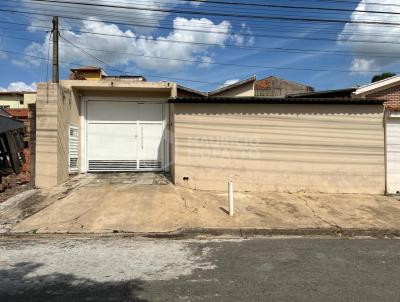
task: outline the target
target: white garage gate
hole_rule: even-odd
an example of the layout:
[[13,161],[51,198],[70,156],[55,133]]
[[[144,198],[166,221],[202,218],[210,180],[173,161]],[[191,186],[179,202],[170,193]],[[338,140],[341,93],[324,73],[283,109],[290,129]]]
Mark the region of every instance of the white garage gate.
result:
[[400,114],[397,112],[391,112],[389,116],[386,121],[386,154],[387,186],[387,193],[392,194],[400,194]]
[[145,103],[126,101],[86,101],[86,163],[88,172],[116,172],[139,171],[160,171],[164,170],[165,162],[165,154],[164,115],[164,103]]

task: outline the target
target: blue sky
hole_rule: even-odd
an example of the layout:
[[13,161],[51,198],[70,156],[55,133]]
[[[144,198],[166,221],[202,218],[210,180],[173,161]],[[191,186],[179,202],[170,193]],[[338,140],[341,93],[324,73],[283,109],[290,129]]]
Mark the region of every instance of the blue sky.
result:
[[[106,7],[70,6],[57,3],[49,3],[26,0],[0,0],[0,9],[38,13],[34,15],[0,11],[0,49],[8,52],[0,52],[0,89],[29,89],[33,83],[46,81],[51,78],[51,68],[43,58],[48,58],[49,42],[48,28],[52,24],[50,15],[73,16],[83,20],[60,19],[62,28],[60,50],[61,70],[61,78],[67,79],[71,67],[81,65],[101,65],[111,76],[123,73],[144,75],[151,81],[169,80],[204,91],[211,90],[226,83],[256,75],[260,78],[273,75],[309,85],[319,90],[342,88],[369,83],[372,76],[380,71],[400,71],[400,65],[395,54],[399,53],[400,45],[395,42],[400,34],[398,27],[382,27],[366,24],[285,22],[280,20],[209,15],[217,13],[266,16],[305,17],[324,19],[390,21],[400,23],[400,15],[357,13],[353,9],[400,12],[400,6],[383,6],[394,1],[379,1],[382,5],[376,5],[377,0],[350,1],[346,3],[292,0],[288,1],[269,1],[253,0],[248,3],[306,6],[311,7],[344,8],[350,10],[345,12],[333,12],[292,9],[226,5],[185,1],[147,0],[91,0],[94,4],[132,6],[142,10],[111,9]],[[18,52],[27,56],[16,55],[10,52]],[[153,11],[147,9],[160,9],[165,12]],[[184,11],[175,13],[164,10]],[[233,66],[229,64],[243,65],[247,66]]]

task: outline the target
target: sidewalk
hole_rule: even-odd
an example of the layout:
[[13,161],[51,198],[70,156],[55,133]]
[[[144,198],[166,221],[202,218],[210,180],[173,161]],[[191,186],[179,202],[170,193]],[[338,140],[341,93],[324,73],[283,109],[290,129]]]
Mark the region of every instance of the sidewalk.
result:
[[[42,190],[36,195],[46,199],[45,207],[20,221],[16,220],[14,225],[9,228],[12,233],[134,233],[158,236],[170,236],[205,234],[243,234],[322,235],[338,233],[359,234],[400,235],[400,201],[392,197],[350,194],[291,194],[267,192],[263,193],[234,193],[235,217],[230,217],[227,213],[227,193],[195,191],[174,186],[156,175],[144,174],[133,179],[125,175],[82,177],[74,180],[74,186],[65,186],[65,193],[60,187],[55,195],[53,190]],[[4,206],[0,211],[0,220],[5,219],[7,212],[12,212],[15,217],[20,202],[13,201],[12,205],[14,212]]]

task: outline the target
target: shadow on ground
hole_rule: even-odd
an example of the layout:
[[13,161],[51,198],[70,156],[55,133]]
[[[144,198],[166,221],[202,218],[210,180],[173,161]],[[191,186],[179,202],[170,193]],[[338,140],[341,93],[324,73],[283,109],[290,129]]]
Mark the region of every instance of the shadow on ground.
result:
[[98,282],[88,279],[78,278],[70,274],[55,273],[46,275],[35,276],[35,271],[43,265],[39,263],[30,263],[19,263],[8,269],[4,269],[0,270],[0,301],[6,302],[10,301],[14,302],[25,301],[39,301],[43,302],[50,301],[64,302],[79,301],[94,301],[98,302],[107,301],[127,301],[144,302],[148,301],[138,296],[142,289],[142,282],[137,280],[118,282]]

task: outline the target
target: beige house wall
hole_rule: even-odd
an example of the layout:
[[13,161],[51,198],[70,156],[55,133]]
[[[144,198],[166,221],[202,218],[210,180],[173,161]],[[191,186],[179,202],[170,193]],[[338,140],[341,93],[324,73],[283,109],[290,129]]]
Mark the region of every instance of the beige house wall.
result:
[[37,95],[36,93],[25,93],[24,96],[24,108],[28,108],[29,104],[33,104],[36,103]]
[[58,164],[58,106],[59,88],[57,84],[52,84],[40,83],[37,88],[38,90],[36,108],[37,117],[36,118],[36,168],[35,167],[36,174],[35,179],[37,187],[49,187],[56,186],[58,182],[57,168]]
[[228,180],[232,180],[236,191],[323,192],[336,193],[363,193],[380,194],[385,192],[384,128],[382,106],[372,105],[303,105],[229,104],[175,104],[175,184],[201,190],[226,190]]
[[[133,82],[130,80],[116,80],[112,81],[62,81],[59,85],[42,83],[38,84],[37,109],[37,138],[36,171],[36,187],[50,187],[58,185],[69,179],[69,127],[71,123],[79,127],[79,154],[81,154],[81,138],[83,134],[81,122],[81,102],[85,99],[94,99],[99,98],[103,100],[118,101],[118,100],[133,101],[167,101],[172,95],[176,95],[176,87],[170,83],[147,83]],[[82,158],[79,156],[78,163],[78,167],[81,167]],[[172,133],[167,125],[167,134]]]
[[[58,184],[66,181],[69,177],[69,127],[71,124],[76,126],[80,128],[80,97],[77,91],[73,89],[68,85],[64,85],[60,84],[60,91],[58,103],[58,161],[57,174]],[[79,131],[79,135],[81,135],[81,131]],[[79,159],[78,164],[79,166]]]
[[8,106],[12,109],[27,109],[29,104],[37,102],[36,101],[36,93],[24,93],[26,94],[16,95],[0,95],[0,106]]
[[214,97],[240,97],[255,96],[254,87],[254,81],[229,89],[212,95]]
[[0,106],[9,106],[10,108],[17,109],[24,108],[24,104],[20,104],[20,101],[23,101],[23,96],[15,95],[0,95]]

